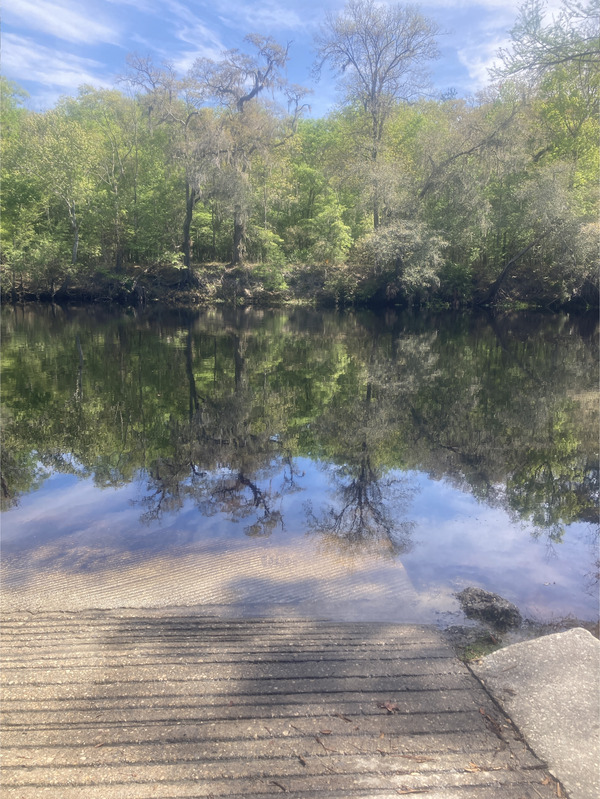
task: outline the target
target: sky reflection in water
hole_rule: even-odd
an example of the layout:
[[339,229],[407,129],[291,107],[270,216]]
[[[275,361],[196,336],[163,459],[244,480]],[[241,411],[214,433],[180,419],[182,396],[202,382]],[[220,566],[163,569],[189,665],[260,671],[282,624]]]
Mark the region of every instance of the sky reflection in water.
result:
[[[531,526],[513,523],[505,511],[488,507],[446,483],[415,472],[408,476],[415,489],[407,516],[414,524],[408,550],[393,558],[367,548],[350,553],[322,540],[307,528],[305,499],[310,493],[312,506],[329,506],[331,499],[323,473],[311,460],[300,459],[300,492],[284,497],[279,505],[282,521],[268,538],[252,538],[245,534],[246,521],[233,521],[223,512],[205,518],[189,500],[180,511],[140,525],[140,501],[147,489],[142,478],[120,489],[98,489],[92,481],[56,474],[3,518],[3,559],[10,585],[21,593],[20,603],[36,604],[42,596],[56,608],[86,607],[92,594],[102,606],[170,605],[182,602],[215,606],[231,605],[229,613],[291,613],[445,624],[462,619],[454,593],[469,585],[479,585],[514,600],[527,617],[547,621],[571,615],[588,620],[596,619],[597,589],[591,572],[596,543],[589,524],[572,523],[564,541],[557,545],[536,537]],[[182,592],[178,580],[193,583],[193,591]],[[157,571],[163,577],[172,569],[172,579],[157,581]],[[370,582],[359,591],[355,582]],[[232,555],[240,568],[232,567]]]

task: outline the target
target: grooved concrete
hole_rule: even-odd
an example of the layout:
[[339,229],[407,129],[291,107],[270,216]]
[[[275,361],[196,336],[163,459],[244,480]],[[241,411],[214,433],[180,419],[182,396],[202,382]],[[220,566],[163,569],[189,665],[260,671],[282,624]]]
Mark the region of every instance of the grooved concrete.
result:
[[220,542],[193,541],[176,546],[164,532],[162,542],[123,552],[121,536],[113,537],[101,529],[95,538],[87,530],[74,536],[60,536],[58,540],[26,545],[20,540],[3,540],[0,573],[2,603],[5,611],[83,611],[91,607],[104,609],[184,607],[197,609],[199,613],[237,618],[242,617],[274,616],[304,618],[327,617],[346,621],[402,619],[407,622],[426,623],[431,620],[430,609],[424,607],[401,562],[383,560],[375,554],[363,553],[360,557],[321,546],[301,534],[281,544],[244,537],[244,541]]
[[286,795],[303,799],[382,799],[423,792],[430,799],[544,799],[559,796],[559,788],[480,685],[434,630],[426,627],[370,623],[335,623],[319,621],[205,618],[177,609],[164,610],[15,613],[5,618],[2,629],[3,795],[7,799],[173,799],[180,797],[262,797]]

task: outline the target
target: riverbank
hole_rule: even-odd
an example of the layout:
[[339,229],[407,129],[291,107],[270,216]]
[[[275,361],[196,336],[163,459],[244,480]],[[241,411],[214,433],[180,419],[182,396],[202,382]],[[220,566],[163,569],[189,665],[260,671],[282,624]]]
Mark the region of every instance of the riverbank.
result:
[[[58,282],[8,279],[8,273],[4,273],[0,300],[5,303],[41,302],[46,303],[105,304],[128,307],[143,307],[158,305],[170,308],[191,309],[203,306],[240,306],[279,307],[287,305],[306,305],[324,308],[333,307],[370,307],[374,308],[419,306],[437,310],[468,310],[474,307],[485,307],[485,292],[474,285],[459,297],[441,286],[437,290],[412,296],[383,296],[375,290],[359,289],[347,266],[337,264],[250,264],[237,266],[216,262],[207,262],[188,269],[171,265],[131,266],[115,271],[104,269],[90,269],[77,272]],[[534,298],[524,301],[515,293],[508,291],[496,300],[494,307],[499,309],[583,312],[590,309],[590,299],[551,304]]]

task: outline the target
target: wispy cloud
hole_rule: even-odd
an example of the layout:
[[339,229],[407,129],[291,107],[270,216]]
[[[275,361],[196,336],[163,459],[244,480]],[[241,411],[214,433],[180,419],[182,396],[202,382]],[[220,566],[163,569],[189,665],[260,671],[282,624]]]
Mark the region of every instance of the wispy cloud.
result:
[[167,0],[165,5],[169,12],[168,18],[177,40],[191,46],[181,50],[160,53],[164,57],[169,58],[178,72],[186,72],[198,57],[204,57],[217,60],[228,46],[224,44],[218,32],[213,29],[197,14],[188,7],[190,6],[176,0]]
[[25,79],[42,85],[45,89],[36,95],[37,103],[43,98],[55,98],[61,94],[75,92],[82,84],[90,84],[95,86],[108,88],[111,84],[106,80],[105,65],[97,61],[41,46],[33,40],[13,34],[4,34],[3,39],[3,71],[5,75],[18,81]]
[[[507,21],[515,20],[524,0],[424,0],[422,7],[425,14],[429,14],[434,9],[439,9],[448,12],[454,11],[458,13],[468,11],[474,15],[485,14],[486,24],[490,26],[500,26],[505,25]],[[564,5],[564,0],[546,0],[545,5],[548,20],[558,13]],[[387,0],[392,3],[396,0]]]
[[204,18],[191,11],[189,6],[177,0],[168,0],[165,4],[172,16],[170,20],[177,30],[177,35],[179,39],[185,42],[216,48],[221,52],[224,48],[220,35],[206,24]]
[[426,0],[422,5],[426,10],[432,8],[438,8],[454,10],[458,10],[472,9],[475,13],[477,10],[494,11],[498,10],[506,11],[514,16],[522,4],[523,0]]
[[482,89],[490,83],[489,71],[494,64],[498,62],[498,49],[507,47],[509,39],[505,37],[495,37],[487,42],[468,44],[463,47],[459,47],[457,53],[459,61],[466,69],[470,77],[472,90],[476,91]]
[[52,0],[14,0],[4,8],[4,21],[22,26],[28,29],[34,29],[66,41],[89,44],[101,42],[114,42],[117,35],[115,28],[108,20],[103,22],[96,13],[86,13],[81,11],[81,4],[63,0],[56,2]]
[[133,8],[142,13],[156,13],[160,8],[160,0],[106,0],[109,4],[117,6],[128,6]]
[[248,32],[259,32],[263,30],[275,30],[290,31],[303,30],[310,26],[310,20],[317,14],[321,16],[323,4],[316,6],[313,14],[309,6],[311,4],[306,3],[306,13],[302,15],[283,0],[256,0],[252,3],[245,2],[238,0],[216,0],[215,7],[223,24],[232,27]]

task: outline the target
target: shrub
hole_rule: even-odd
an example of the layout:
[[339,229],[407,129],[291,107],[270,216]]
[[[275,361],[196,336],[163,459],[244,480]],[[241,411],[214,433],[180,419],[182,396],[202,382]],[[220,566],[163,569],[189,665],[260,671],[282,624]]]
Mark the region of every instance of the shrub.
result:
[[357,293],[358,298],[363,300],[376,299],[387,301],[402,299],[406,301],[423,296],[440,284],[440,272],[444,263],[442,253],[446,244],[439,236],[428,229],[423,223],[400,220],[360,238],[354,249],[351,264],[359,274]]

